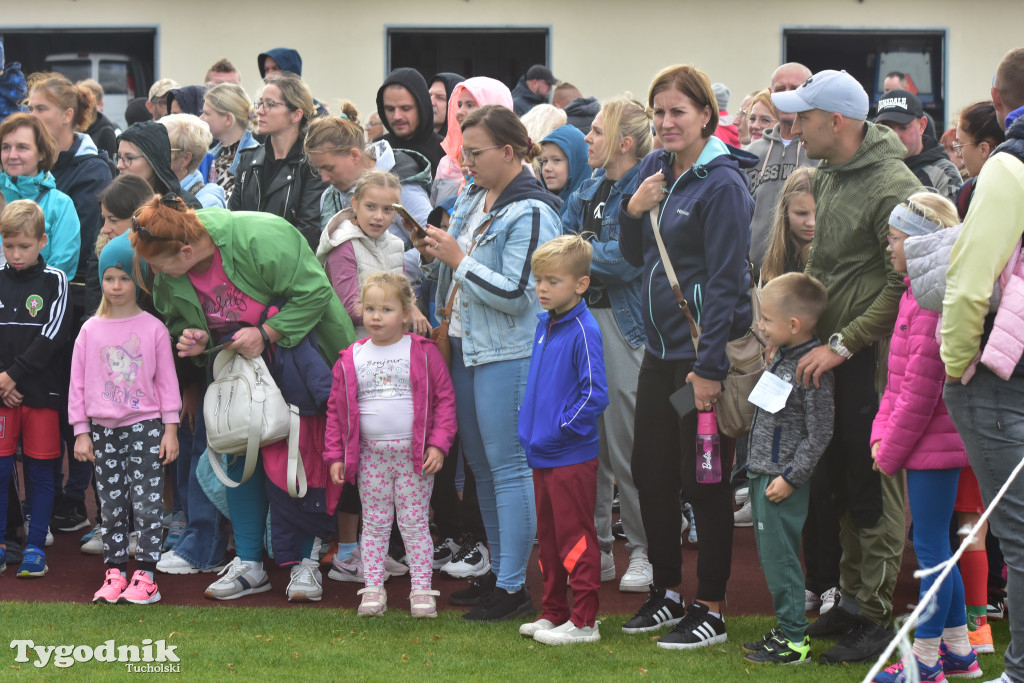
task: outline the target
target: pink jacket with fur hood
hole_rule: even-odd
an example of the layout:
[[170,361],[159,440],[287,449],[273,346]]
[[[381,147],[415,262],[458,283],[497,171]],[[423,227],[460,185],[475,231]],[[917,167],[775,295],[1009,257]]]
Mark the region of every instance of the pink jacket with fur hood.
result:
[[[454,392],[448,368],[435,343],[431,340],[411,334],[410,370],[413,393],[413,456],[415,473],[422,473],[423,454],[427,446],[435,446],[447,455],[457,431]],[[358,389],[353,355],[354,349],[371,341],[363,339],[340,352],[340,356],[333,369],[332,389],[328,403],[326,433],[323,458],[328,467],[336,462],[345,462],[345,481],[355,484],[358,471],[360,451]]]
[[963,468],[969,465],[963,444],[949,416],[942,398],[945,367],[940,358],[935,332],[940,314],[920,308],[913,296],[908,278],[908,288],[901,300],[890,349],[888,383],[872,428],[870,443],[882,442],[877,458],[879,468],[891,475],[902,469],[922,470]]

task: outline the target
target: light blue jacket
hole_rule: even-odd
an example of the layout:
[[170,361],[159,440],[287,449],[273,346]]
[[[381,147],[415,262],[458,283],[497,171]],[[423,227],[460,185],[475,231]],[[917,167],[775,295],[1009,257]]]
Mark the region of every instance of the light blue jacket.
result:
[[[33,176],[12,177],[5,173],[0,173],[0,187],[7,203],[23,199],[37,201],[44,214],[47,243],[41,254],[46,264],[64,272],[69,281],[73,279],[77,271],[81,246],[80,221],[74,204],[70,197],[57,189],[53,175],[46,171]],[[43,197],[38,196],[45,191]]]
[[[460,287],[463,359],[467,366],[528,357],[532,353],[537,314],[542,311],[536,297],[531,260],[535,248],[559,235],[560,227],[557,208],[561,202],[525,169],[504,191],[485,216],[492,221],[470,256],[463,259],[456,271],[436,260],[423,266],[424,274],[438,281],[435,300],[438,310],[447,305],[447,295],[453,279]],[[486,188],[471,185],[457,200],[448,233],[456,238],[467,219],[485,199]]]
[[[197,200],[202,204],[202,208],[226,208],[226,197],[224,188],[214,183],[205,183],[201,172],[197,169],[181,180],[181,186],[192,191]],[[191,189],[201,182],[203,184],[195,190]]]
[[[244,130],[229,171],[232,175],[236,174],[239,161],[239,153],[244,150],[258,145],[259,144],[254,138],[250,130]],[[222,144],[219,142],[210,150],[210,154],[215,158],[222,148]]]
[[[600,234],[596,236],[584,235],[593,248],[592,273],[606,285],[614,316],[623,337],[634,349],[645,345],[646,339],[641,311],[640,293],[642,278],[642,268],[633,266],[626,261],[619,247],[620,215],[622,193],[634,183],[639,167],[639,163],[613,184],[604,207]],[[569,197],[567,210],[563,213],[562,226],[564,234],[581,233],[583,222],[583,214],[587,202],[593,199],[605,177],[605,171],[601,169],[595,172],[593,177],[584,181],[578,190]]]

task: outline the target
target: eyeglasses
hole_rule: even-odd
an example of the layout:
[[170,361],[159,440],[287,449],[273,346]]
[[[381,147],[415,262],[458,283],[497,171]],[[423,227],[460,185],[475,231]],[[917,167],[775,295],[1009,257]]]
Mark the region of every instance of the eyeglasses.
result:
[[115,153],[114,157],[115,165],[119,162],[123,164],[125,168],[130,168],[136,159],[144,158],[144,155],[122,154]]
[[953,152],[959,156],[962,156],[963,150],[965,147],[974,146],[979,143],[963,143],[955,142],[950,145]]
[[260,99],[253,102],[254,108],[258,111],[261,107],[266,111],[270,111],[278,106],[285,106],[285,103],[277,101]]
[[482,152],[495,149],[499,149],[504,147],[507,145],[496,145],[488,147],[475,149],[470,148],[460,147],[459,153],[460,160],[464,163],[474,163],[477,155]]

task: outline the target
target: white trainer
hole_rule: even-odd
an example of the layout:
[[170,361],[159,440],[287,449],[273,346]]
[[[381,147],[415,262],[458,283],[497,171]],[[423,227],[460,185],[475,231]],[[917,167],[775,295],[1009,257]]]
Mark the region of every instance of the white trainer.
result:
[[753,527],[751,500],[748,499],[742,506],[741,508],[734,513],[734,527]]
[[300,563],[292,566],[290,571],[291,575],[289,584],[286,589],[286,595],[289,602],[316,602],[322,600],[322,576],[317,562],[309,558],[304,558]]
[[633,551],[627,568],[620,581],[619,592],[632,592],[641,593],[648,592],[653,581],[653,568],[648,559],[646,549],[638,548]]
[[271,589],[269,578],[261,563],[243,562],[237,555],[220,573],[220,577],[206,589],[204,594],[208,599],[225,600],[236,599],[251,594],[267,591]]
[[549,645],[565,645],[570,644],[599,642],[601,638],[599,630],[600,621],[596,621],[593,627],[578,627],[568,620],[565,624],[549,629],[537,631],[533,637],[535,641]]
[[527,638],[533,638],[538,631],[554,629],[557,625],[547,619],[542,619],[533,622],[522,624],[519,629],[520,635]]
[[614,581],[616,577],[616,569],[613,554],[610,552],[606,552],[602,551],[600,554],[601,558],[601,582],[607,582]]

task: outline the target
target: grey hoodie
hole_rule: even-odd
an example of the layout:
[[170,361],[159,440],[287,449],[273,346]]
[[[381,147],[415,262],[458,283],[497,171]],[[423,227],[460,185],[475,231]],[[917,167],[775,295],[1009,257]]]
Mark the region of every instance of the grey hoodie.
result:
[[803,166],[816,166],[819,161],[809,159],[800,139],[796,138],[788,145],[784,145],[780,133],[780,124],[765,131],[761,140],[753,142],[746,151],[758,157],[758,163],[747,171],[750,181],[750,189],[755,202],[754,214],[751,223],[751,239],[750,258],[753,264],[755,274],[759,272],[768,248],[771,228],[784,183],[795,168]]

